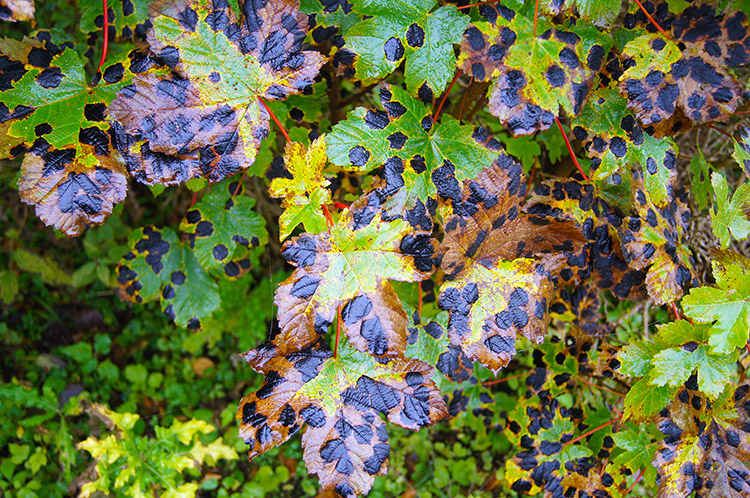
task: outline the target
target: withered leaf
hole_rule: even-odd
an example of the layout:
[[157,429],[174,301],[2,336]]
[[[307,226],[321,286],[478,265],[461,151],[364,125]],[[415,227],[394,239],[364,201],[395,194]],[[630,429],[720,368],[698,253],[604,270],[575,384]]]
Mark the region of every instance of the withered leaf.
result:
[[305,461],[310,472],[317,475],[324,490],[331,490],[343,497],[351,497],[369,492],[376,475],[385,475],[390,451],[386,429],[380,414],[396,425],[415,430],[446,418],[448,413],[439,391],[430,377],[433,368],[418,360],[398,358],[378,360],[341,343],[337,359],[333,357],[326,343],[321,340],[295,353],[283,355],[270,343],[243,354],[255,371],[267,375],[264,384],[254,393],[244,397],[240,403],[237,414],[240,424],[240,435],[250,447],[250,459],[283,442],[301,429],[303,423],[307,425],[302,441]]
[[[548,303],[552,293],[552,279],[572,262],[568,256],[584,245],[583,237],[571,221],[557,222],[521,213],[520,207],[525,191],[520,165],[504,154],[492,166],[481,173],[476,180],[466,180],[462,186],[450,176],[438,185],[438,193],[451,203],[440,207],[446,233],[440,249],[443,254],[441,269],[447,274],[438,302],[440,308],[450,312],[448,330],[453,344],[462,348],[469,358],[496,372],[508,363],[515,352],[515,339],[519,333],[536,343],[543,342],[549,320]],[[573,263],[586,267],[588,260],[572,258]]]
[[300,50],[307,28],[307,16],[299,12],[297,0],[270,0],[264,3],[239,2],[244,14],[238,19],[227,3],[215,3],[208,0],[161,0],[148,5],[153,28],[148,33],[148,42],[152,50],[170,69],[156,68],[134,78],[133,84],[125,88],[112,103],[110,113],[117,122],[118,148],[125,155],[128,168],[138,180],[148,184],[176,184],[195,177],[204,177],[213,183],[253,165],[261,140],[269,134],[268,113],[259,99],[280,100],[311,85],[325,59],[320,53]]
[[0,0],[0,21],[12,22],[21,21],[30,21],[34,19],[35,9],[34,0]]
[[389,281],[417,282],[427,277],[433,270],[435,263],[435,243],[429,236],[417,233],[409,223],[401,218],[385,222],[377,212],[351,209],[329,231],[317,235],[303,234],[285,243],[281,254],[297,268],[277,290],[275,299],[281,333],[273,339],[282,354],[288,354],[306,347],[327,331],[337,312],[337,307],[341,305],[343,326],[352,344],[357,348],[375,355],[402,355],[405,347],[407,319],[399,299]]
[[715,7],[708,4],[690,6],[672,21],[668,32],[672,39],[665,39],[661,33],[645,34],[631,41],[624,47],[623,56],[630,67],[624,72],[619,83],[620,92],[628,98],[628,106],[646,128],[657,136],[664,136],[716,121],[725,121],[736,111],[742,100],[743,88],[730,69],[750,64],[750,33],[747,13],[740,11],[717,13]]
[[697,384],[693,376],[678,394],[671,406],[661,412],[658,427],[665,436],[658,448],[653,462],[658,472],[659,495],[668,498],[685,497],[695,492],[696,496],[707,497],[740,498],[750,495],[750,385],[746,380],[734,392],[730,391],[713,406],[696,391]]

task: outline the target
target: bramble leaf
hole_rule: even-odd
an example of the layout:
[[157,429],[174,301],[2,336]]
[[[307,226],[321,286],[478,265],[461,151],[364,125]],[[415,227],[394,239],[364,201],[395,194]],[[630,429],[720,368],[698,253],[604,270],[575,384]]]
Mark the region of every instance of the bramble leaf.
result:
[[89,86],[84,69],[84,62],[68,44],[57,47],[47,37],[27,38],[22,41],[7,39],[0,40],[0,60],[5,59],[0,87],[0,120],[8,126],[2,149],[12,155],[11,145],[31,147],[22,164],[18,191],[25,203],[35,206],[37,215],[48,225],[53,225],[68,236],[79,235],[87,224],[102,224],[115,205],[123,200],[127,189],[124,164],[111,143],[107,115],[107,106],[140,68],[136,64],[149,65],[148,59],[135,51],[108,66],[94,77],[93,83]]
[[243,194],[243,190],[238,182],[226,180],[214,186],[211,191],[186,213],[180,227],[185,233],[192,234],[191,248],[201,265],[207,270],[222,267],[226,277],[237,277],[242,271],[244,265],[249,265],[249,261],[239,257],[245,248],[254,248],[268,243],[268,234],[265,228],[265,220],[252,210],[255,200]]
[[0,21],[12,22],[21,21],[30,21],[34,19],[35,9],[34,0],[0,0]]
[[307,27],[307,16],[299,12],[297,0],[271,0],[262,4],[254,2],[241,3],[244,14],[239,20],[227,3],[222,7],[207,0],[167,0],[149,6],[152,26],[148,34],[149,46],[172,71],[157,68],[140,75],[112,102],[110,113],[120,126],[116,128],[119,149],[125,156],[128,168],[139,181],[148,184],[177,184],[195,177],[203,177],[214,183],[253,164],[261,141],[269,132],[268,113],[259,99],[280,100],[311,85],[325,59],[320,53],[300,50]]
[[413,95],[429,95],[430,104],[434,94],[440,94],[453,76],[456,60],[452,44],[460,42],[462,33],[469,24],[469,17],[461,13],[453,6],[447,5],[431,10],[438,4],[437,0],[422,0],[396,3],[385,0],[352,0],[354,11],[365,16],[371,16],[349,28],[344,34],[347,49],[356,54],[353,64],[358,79],[368,83],[382,79],[397,68],[405,58],[404,74],[408,91]]
[[709,341],[713,353],[729,354],[737,348],[742,347],[747,343],[750,326],[750,280],[746,279],[750,268],[750,261],[738,256],[737,260],[728,262],[712,261],[714,276],[718,287],[710,287],[706,286],[692,289],[689,295],[685,296],[682,303],[686,316],[701,322],[714,322],[714,332]]
[[746,213],[750,208],[750,184],[744,183],[738,186],[730,201],[726,178],[719,171],[711,174],[711,182],[716,199],[711,212],[712,224],[712,230],[719,240],[723,249],[727,249],[732,239],[739,240],[745,240],[750,234],[750,222]]
[[340,306],[344,329],[353,347],[375,355],[402,355],[405,348],[408,321],[399,299],[389,281],[418,282],[429,276],[435,263],[434,241],[427,235],[417,234],[409,223],[402,219],[383,221],[380,214],[367,212],[362,216],[355,208],[347,212],[331,229],[318,235],[304,234],[287,241],[282,249],[282,255],[297,268],[277,289],[275,302],[278,307],[278,319],[281,332],[273,339],[281,354],[289,354],[306,347],[326,332]]
[[242,398],[236,417],[240,420],[240,435],[250,447],[250,459],[283,442],[307,424],[302,440],[304,456],[309,472],[317,475],[324,490],[334,491],[341,497],[351,497],[369,492],[376,475],[385,475],[390,451],[386,429],[380,414],[396,425],[414,430],[430,425],[447,417],[448,413],[439,391],[430,377],[433,368],[418,360],[399,358],[377,360],[373,357],[341,343],[337,359],[333,357],[326,343],[321,340],[298,352],[283,356],[274,346],[267,344],[243,354],[255,371],[267,375],[264,384],[254,393]]
[[326,151],[325,134],[317,139],[307,148],[302,144],[295,142],[286,144],[284,159],[284,165],[293,178],[274,178],[271,182],[268,193],[273,197],[283,197],[282,206],[284,210],[279,219],[280,229],[280,240],[285,240],[301,222],[308,233],[319,233],[326,229],[326,220],[322,211],[322,206],[331,202],[330,192],[326,187],[331,183],[321,174],[326,164]]

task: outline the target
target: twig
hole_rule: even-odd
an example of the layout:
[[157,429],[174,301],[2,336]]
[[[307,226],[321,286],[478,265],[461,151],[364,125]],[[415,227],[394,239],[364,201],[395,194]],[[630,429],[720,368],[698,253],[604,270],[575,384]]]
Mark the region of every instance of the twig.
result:
[[578,381],[587,385],[616,395],[622,397],[626,397],[626,394],[594,383],[585,380],[585,379],[577,377]]
[[572,149],[570,142],[558,117],[555,117],[555,120],[558,126],[563,137],[569,152],[570,156],[578,170],[580,172],[584,179],[588,181],[589,178],[583,170],[576,157]]
[[521,377],[527,374],[524,372],[522,373],[490,381],[484,382],[482,384],[483,386],[487,386],[501,383],[510,380]]
[[282,134],[285,138],[287,142],[292,142],[288,134],[278,119],[275,115],[271,110],[265,101],[260,97],[257,98],[263,105],[269,114],[280,130]]
[[455,75],[438,106],[433,119],[435,122],[439,118],[442,108],[450,92],[457,80],[461,73],[461,69],[458,69],[455,74]]
[[108,7],[107,0],[103,0],[103,37],[102,52],[100,61],[97,69],[97,73],[99,71],[105,62],[108,49],[108,33],[109,29],[108,12]]
[[649,20],[665,38],[671,39],[671,37],[655,20],[648,12],[639,0],[635,0],[639,7]]

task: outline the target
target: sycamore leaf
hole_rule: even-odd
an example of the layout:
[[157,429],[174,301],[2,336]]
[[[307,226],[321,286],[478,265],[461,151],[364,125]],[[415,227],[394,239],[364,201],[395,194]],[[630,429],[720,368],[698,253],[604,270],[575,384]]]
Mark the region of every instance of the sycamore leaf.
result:
[[347,49],[355,54],[353,65],[357,78],[365,82],[378,81],[396,69],[405,58],[404,74],[407,88],[412,95],[430,95],[426,100],[431,103],[433,95],[441,93],[453,75],[456,61],[453,44],[461,41],[461,35],[470,22],[469,17],[461,13],[453,6],[448,5],[432,10],[437,4],[437,0],[422,0],[411,2],[391,2],[387,0],[352,0],[354,11],[364,16],[371,16],[346,30],[344,37]]
[[694,266],[694,259],[687,245],[687,229],[690,219],[690,211],[685,202],[686,193],[681,190],[670,189],[672,193],[664,207],[658,207],[650,190],[643,187],[642,175],[634,169],[633,173],[634,185],[634,201],[631,216],[624,218],[618,229],[625,259],[630,267],[637,270],[647,269],[646,282],[648,293],[657,304],[664,304],[680,299],[688,286],[697,284],[697,278]]
[[[519,333],[537,344],[543,341],[549,319],[547,310],[552,291],[552,271],[565,277],[558,265],[579,264],[586,266],[586,260],[570,262],[564,254],[582,245],[582,236],[570,221],[553,222],[521,213],[519,207],[525,192],[525,183],[521,174],[521,166],[503,154],[491,168],[486,169],[474,180],[465,180],[462,186],[451,176],[439,176],[438,193],[450,202],[440,208],[445,234],[441,249],[443,258],[441,267],[446,274],[438,303],[440,308],[450,312],[448,331],[453,344],[462,348],[469,358],[496,372],[508,363],[515,352],[515,339]],[[536,258],[550,252],[551,259]],[[438,175],[448,172],[446,168],[439,168]]]
[[25,203],[35,206],[37,215],[48,225],[53,225],[68,236],[79,235],[87,224],[102,224],[115,205],[124,199],[127,188],[124,163],[111,144],[107,116],[107,106],[121,88],[128,84],[134,73],[149,65],[149,58],[135,51],[108,66],[94,77],[93,83],[89,85],[84,69],[84,62],[68,44],[59,47],[40,34],[40,38],[26,38],[22,41],[0,39],[0,60],[5,60],[0,75],[0,121],[5,123],[7,135],[2,138],[3,152],[12,153],[11,145],[31,147],[21,167],[18,192]]
[[117,267],[117,281],[124,297],[138,303],[159,300],[165,315],[181,326],[196,329],[201,328],[201,321],[207,320],[220,305],[217,285],[200,264],[192,250],[185,244],[179,241],[175,233],[169,229],[161,230],[150,226],[133,230],[129,238],[129,251]]
[[643,421],[648,420],[650,417],[659,412],[674,398],[676,388],[668,386],[655,386],[650,384],[648,378],[642,378],[632,385],[624,402],[624,407],[623,414],[624,420]]
[[219,181],[253,164],[261,142],[269,133],[268,113],[259,99],[280,100],[311,85],[325,59],[320,53],[300,50],[307,27],[307,16],[299,12],[297,0],[271,0],[265,3],[239,2],[244,14],[238,19],[228,3],[214,3],[208,0],[166,0],[149,6],[152,26],[147,35],[150,47],[170,69],[157,68],[135,77],[132,84],[124,89],[112,103],[110,113],[120,126],[115,128],[119,150],[125,155],[128,168],[138,180],[147,184],[176,184],[199,176],[214,182]]
[[192,234],[191,248],[201,265],[207,270],[222,267],[224,274],[229,277],[239,276],[242,268],[240,262],[245,258],[238,258],[243,252],[241,248],[254,248],[268,243],[268,234],[265,228],[265,220],[252,210],[256,200],[244,195],[239,182],[227,179],[216,186],[194,206],[186,214],[180,226],[185,233]]
[[723,249],[727,249],[732,239],[739,240],[745,240],[750,234],[750,221],[745,211],[750,209],[750,184],[744,183],[737,188],[730,200],[726,178],[720,172],[714,172],[711,176],[711,183],[716,197],[716,201],[711,212],[712,224],[712,230],[719,240]]
[[691,181],[691,190],[694,199],[697,205],[698,211],[702,211],[708,206],[709,201],[713,199],[713,188],[711,182],[711,178],[713,171],[713,167],[705,158],[701,149],[699,147],[697,155],[692,156],[690,165]]
[[308,233],[319,233],[326,229],[326,221],[321,206],[331,203],[330,191],[326,187],[331,183],[321,174],[326,164],[326,149],[325,134],[313,141],[309,148],[297,142],[288,143],[285,150],[284,165],[293,178],[274,178],[271,182],[268,193],[273,197],[283,197],[282,206],[284,210],[279,219],[280,229],[280,240],[285,240],[301,222]]
[[344,498],[368,493],[376,475],[385,475],[390,451],[386,429],[380,414],[396,425],[414,430],[430,425],[449,416],[438,389],[430,378],[432,367],[418,360],[398,358],[376,360],[373,356],[359,352],[344,343],[340,344],[338,357],[334,358],[325,342],[321,340],[298,352],[283,356],[274,346],[267,344],[243,354],[255,371],[267,375],[264,384],[254,393],[243,398],[238,408],[237,417],[240,421],[240,435],[250,447],[250,459],[285,441],[306,423],[307,427],[302,438],[303,456],[310,473],[317,474],[324,490],[333,491]]
[[[131,38],[135,32],[144,33],[136,28],[148,19],[148,0],[109,0],[107,4],[108,10],[109,33],[110,39]],[[100,33],[103,27],[103,20],[102,3],[97,0],[78,0],[78,4],[81,14],[80,29],[85,33]]]
[[423,202],[435,197],[434,172],[437,168],[449,164],[455,168],[455,176],[459,181],[475,177],[484,168],[490,165],[495,155],[482,143],[487,137],[470,126],[461,124],[453,117],[444,115],[439,123],[434,123],[431,107],[413,98],[405,91],[395,86],[383,84],[380,91],[380,100],[385,111],[358,108],[348,114],[347,119],[334,126],[326,141],[330,161],[335,164],[366,172],[382,165],[394,156],[405,161],[406,165],[400,175],[405,183],[412,206],[417,198]]
[[652,438],[646,426],[629,422],[612,435],[616,448],[625,450],[613,459],[613,464],[629,469],[633,474],[644,469],[646,473],[651,475],[646,477],[646,481],[652,483],[655,476],[655,472],[651,464],[655,454],[656,448],[652,443]]
[[12,22],[21,21],[30,21],[34,19],[35,9],[34,0],[0,0],[0,21]]
[[[588,241],[587,248],[591,257],[577,268],[575,274],[579,278],[587,278],[590,274],[598,288],[611,290],[613,294],[621,298],[640,299],[645,292],[644,285],[646,270],[630,267],[622,254],[618,233],[623,224],[622,210],[616,205],[611,205],[605,198],[607,192],[599,186],[592,183],[573,180],[559,181],[543,181],[524,206],[524,211],[532,215],[549,220],[570,220],[579,228]],[[571,269],[560,273],[568,280],[573,279],[573,273]],[[622,201],[622,195],[630,196],[631,192],[626,187],[616,200]]]
[[282,249],[282,255],[297,268],[288,279],[278,287],[275,298],[281,332],[273,339],[282,354],[288,354],[301,349],[316,341],[320,334],[325,334],[337,311],[341,306],[344,329],[351,343],[357,348],[375,355],[402,355],[405,348],[408,321],[399,299],[389,280],[416,282],[423,280],[432,272],[435,262],[435,243],[428,235],[417,234],[409,223],[401,218],[385,222],[377,212],[363,216],[353,207],[331,229],[318,235],[304,234],[287,241]]
[[750,430],[750,385],[746,381],[714,407],[694,391],[694,382],[690,381],[681,391],[670,407],[662,412],[658,427],[665,437],[659,445],[653,462],[658,474],[659,496],[674,498],[688,496],[695,492],[707,497],[741,498],[750,495]]
[[580,112],[610,44],[594,27],[569,26],[570,31],[554,28],[545,18],[538,18],[535,23],[533,9],[525,9],[515,12],[504,6],[486,5],[479,10],[487,21],[475,22],[464,34],[458,63],[465,73],[480,81],[494,81],[489,99],[490,111],[515,135],[524,135],[549,128],[562,107],[569,115],[576,115]]
[[606,28],[611,26],[619,14],[622,4],[621,0],[548,0],[539,2],[540,12],[550,13],[554,16],[561,14],[572,14],[574,11],[580,19],[588,20],[597,26]]
[[657,205],[662,205],[668,201],[669,192],[677,176],[676,166],[677,160],[675,143],[669,138],[657,139],[642,130],[634,117],[626,108],[626,100],[617,94],[615,90],[607,88],[600,88],[593,93],[579,116],[572,119],[571,124],[575,136],[583,142],[585,148],[592,159],[591,166],[593,172],[590,178],[600,181],[617,173],[626,175],[631,163],[639,163],[643,169],[646,188]]
[[750,52],[745,48],[750,38],[747,14],[741,11],[718,13],[713,5],[691,5],[672,21],[669,29],[671,40],[658,33],[645,34],[631,41],[624,47],[623,55],[630,66],[623,74],[619,84],[620,91],[628,100],[628,108],[634,112],[644,127],[652,128],[656,136],[663,136],[715,121],[725,121],[736,111],[742,100],[743,88],[731,72],[731,68],[747,65],[750,61]]
[[[468,381],[473,372],[473,365],[460,348],[452,344],[446,331],[448,322],[448,314],[440,311],[435,318],[424,325],[411,322],[408,329],[409,333],[405,352],[407,357],[419,360],[436,367],[437,371],[445,378],[457,383]],[[413,317],[413,310],[407,307],[407,315]]]
[[744,170],[746,175],[750,176],[750,128],[744,126],[740,128],[740,138],[741,139],[734,141],[734,146],[733,157]]
[[748,332],[750,328],[750,281],[747,277],[750,267],[750,261],[738,256],[738,260],[728,262],[712,261],[713,272],[718,288],[706,286],[692,289],[684,299],[682,303],[686,316],[701,322],[714,322],[714,332],[709,341],[713,353],[729,354],[738,347],[742,347],[748,342]]

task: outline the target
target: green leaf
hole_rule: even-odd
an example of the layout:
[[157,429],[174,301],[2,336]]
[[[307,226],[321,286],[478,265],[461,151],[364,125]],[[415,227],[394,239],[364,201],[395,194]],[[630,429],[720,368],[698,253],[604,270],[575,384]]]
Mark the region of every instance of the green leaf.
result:
[[744,183],[737,188],[730,201],[726,179],[720,172],[713,172],[711,176],[711,183],[716,197],[716,201],[711,212],[712,222],[712,230],[719,240],[723,249],[728,248],[732,238],[736,240],[745,240],[750,234],[750,221],[745,211],[750,209],[750,184]]
[[117,267],[118,283],[123,291],[123,295],[136,302],[160,301],[162,309],[167,316],[181,326],[193,329],[201,328],[201,321],[208,319],[220,305],[220,301],[216,284],[199,262],[191,249],[177,239],[176,233],[169,229],[160,230],[154,227],[149,226],[133,231],[129,238],[129,251]]
[[[108,10],[114,14],[109,16],[109,26],[115,28],[115,38],[131,38],[137,25],[146,21],[148,17],[148,0],[109,0],[107,4]],[[81,11],[80,30],[85,33],[98,33],[102,31],[103,21],[102,3],[97,0],[78,0],[78,5]]]
[[750,262],[742,259],[725,263],[716,261],[712,262],[715,277],[718,287],[702,287],[692,289],[689,295],[684,298],[682,304],[686,316],[701,322],[715,322],[714,331],[709,341],[713,353],[729,354],[737,348],[745,345],[748,340],[748,330],[750,330],[750,281],[747,277],[750,266]]
[[331,184],[322,174],[326,164],[326,149],[325,134],[314,141],[309,148],[297,142],[288,143],[285,150],[284,165],[293,178],[274,178],[271,182],[268,193],[273,197],[283,197],[282,206],[285,210],[279,218],[280,230],[280,241],[285,240],[299,224],[303,224],[307,233],[319,233],[326,229],[327,224],[323,211],[323,206],[331,202],[330,192],[326,187]]
[[61,48],[49,41],[31,38],[22,40],[0,39],[0,53],[13,65],[19,66],[9,79],[0,95],[7,116],[3,118],[7,128],[1,140],[0,149],[5,153],[11,144],[22,144],[31,148],[23,160],[18,186],[22,201],[35,207],[37,215],[48,225],[53,225],[68,236],[80,235],[87,224],[102,224],[115,205],[123,200],[127,189],[124,164],[114,151],[109,133],[110,125],[107,119],[107,108],[119,90],[129,84],[133,76],[127,57],[123,54],[96,75],[92,84],[88,83],[83,59],[69,47]]
[[460,181],[477,176],[482,169],[489,166],[496,155],[479,141],[472,126],[462,125],[453,117],[444,115],[439,123],[434,123],[431,107],[410,96],[401,88],[384,84],[380,92],[380,98],[385,111],[358,108],[349,113],[346,120],[335,125],[326,140],[329,159],[332,163],[365,172],[381,166],[394,156],[406,161],[403,177],[413,198],[418,198],[423,202],[436,195],[436,188],[431,179],[433,171],[447,163],[455,168],[455,176]]
[[265,220],[252,210],[255,200],[245,195],[238,181],[227,179],[213,187],[209,193],[187,212],[180,226],[185,233],[194,235],[192,248],[200,264],[207,270],[222,267],[225,274],[229,277],[236,277],[240,272],[239,264],[234,261],[242,250],[268,244],[268,234],[265,228]]
[[673,398],[676,389],[669,386],[656,386],[649,384],[649,378],[642,378],[634,384],[628,392],[624,404],[624,420],[642,421],[647,419],[664,408]]
[[739,128],[740,135],[740,139],[734,141],[733,157],[743,169],[746,175],[750,176],[750,128],[744,126]]
[[706,160],[701,149],[698,148],[697,154],[692,157],[690,165],[691,181],[691,191],[699,211],[703,211],[707,207],[709,202],[713,197],[713,189],[711,183],[711,178],[713,170],[713,166]]
[[421,90],[432,95],[441,93],[454,74],[456,61],[453,44],[461,41],[461,35],[469,24],[469,17],[459,12],[455,6],[447,5],[430,12],[437,4],[437,0],[422,0],[394,3],[387,0],[352,0],[355,12],[372,17],[354,25],[344,33],[346,48],[358,55],[353,62],[357,78],[365,82],[373,82],[381,79],[396,69],[405,57],[405,78],[408,91],[414,96]]

